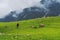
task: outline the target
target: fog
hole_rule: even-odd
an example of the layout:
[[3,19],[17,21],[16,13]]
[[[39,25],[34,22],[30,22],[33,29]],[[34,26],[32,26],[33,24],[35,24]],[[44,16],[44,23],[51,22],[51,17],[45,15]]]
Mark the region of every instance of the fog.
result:
[[[44,5],[39,2],[42,0],[0,0],[0,18],[2,18],[9,14],[10,11],[15,11],[19,12],[23,11],[24,8],[35,6],[46,8],[45,7],[46,4],[48,6],[51,2],[51,0],[45,0],[45,1]],[[60,0],[57,0],[55,1],[60,3]],[[56,0],[52,0],[54,1]]]
[[10,11],[21,11],[25,8],[33,6],[39,3],[40,0],[0,0],[0,18],[2,18],[9,14]]

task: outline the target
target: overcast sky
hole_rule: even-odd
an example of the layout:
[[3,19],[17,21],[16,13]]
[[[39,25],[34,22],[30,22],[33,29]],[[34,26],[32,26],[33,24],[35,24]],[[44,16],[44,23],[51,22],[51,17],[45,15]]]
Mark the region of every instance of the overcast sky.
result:
[[[0,18],[2,18],[9,14],[10,10],[11,11],[17,10],[22,11],[22,9],[33,6],[38,5],[41,0],[0,0]],[[55,0],[59,2],[60,2],[60,0]],[[47,1],[46,0],[46,2],[47,2]],[[41,5],[41,4],[40,3],[40,5]]]
[[0,18],[5,17],[7,15],[9,15],[7,14],[11,11],[17,10],[21,10],[27,7],[30,7],[35,5],[41,0],[0,0]]

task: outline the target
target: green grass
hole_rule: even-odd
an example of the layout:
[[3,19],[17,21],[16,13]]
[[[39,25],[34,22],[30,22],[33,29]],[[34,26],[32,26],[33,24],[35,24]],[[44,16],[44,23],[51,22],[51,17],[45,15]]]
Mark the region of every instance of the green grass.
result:
[[[14,22],[0,22],[0,40],[60,40],[60,17],[58,16],[59,17],[54,17],[40,18],[33,19],[21,21],[16,22],[18,21]],[[42,23],[46,26],[42,28],[41,29],[40,25]],[[19,23],[19,25],[20,25],[18,29],[16,28],[16,24]],[[34,26],[38,28],[33,28],[30,26]],[[6,25],[7,27],[8,28],[5,27]],[[40,28],[39,29],[39,27],[40,27]]]

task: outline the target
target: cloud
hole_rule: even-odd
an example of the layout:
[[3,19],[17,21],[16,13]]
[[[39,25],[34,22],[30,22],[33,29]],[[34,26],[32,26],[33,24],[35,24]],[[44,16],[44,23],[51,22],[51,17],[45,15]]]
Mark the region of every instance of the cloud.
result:
[[0,0],[0,18],[2,18],[7,15],[10,11],[10,8],[8,4],[9,1],[7,0]]
[[[10,11],[15,11],[16,10],[18,12],[22,11],[23,9],[28,7],[35,6],[41,7],[46,9],[45,6],[45,5],[48,6],[51,2],[51,0],[45,0],[45,1],[44,5],[39,2],[43,0],[0,0],[0,18],[2,18],[9,14]],[[57,0],[55,1],[60,3],[60,0]],[[56,0],[52,0],[54,1]]]
[[0,18],[2,18],[9,14],[10,11],[15,11],[13,10],[20,11],[21,11],[25,8],[33,6],[37,4],[38,4],[39,1],[42,1],[40,0],[0,0]]
[[9,4],[12,10],[21,10],[25,8],[33,6],[39,2],[41,0],[10,0],[10,3]]

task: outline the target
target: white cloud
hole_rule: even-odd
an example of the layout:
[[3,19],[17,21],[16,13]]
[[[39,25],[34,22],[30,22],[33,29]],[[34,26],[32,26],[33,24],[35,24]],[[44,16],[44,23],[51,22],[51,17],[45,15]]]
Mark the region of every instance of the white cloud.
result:
[[12,10],[21,10],[27,7],[30,7],[38,3],[40,0],[0,0],[0,18],[4,17]]
[[7,0],[3,1],[5,0],[0,0],[0,18],[2,18],[7,15],[10,10],[10,8],[8,4],[9,1]]
[[[41,6],[42,7],[44,8],[44,5],[40,4],[39,3],[41,0],[0,0],[0,18],[5,17],[10,11],[19,10],[19,11],[22,11],[22,9],[27,8],[27,7],[35,6],[36,5],[40,7]],[[50,3],[50,1],[47,3],[48,0],[46,1],[46,4],[49,4]],[[55,0],[60,3],[60,0]],[[40,5],[40,6],[39,5]]]
[[34,5],[40,1],[41,0],[10,0],[10,3],[9,3],[12,10],[18,10],[23,9],[27,7],[30,7]]

